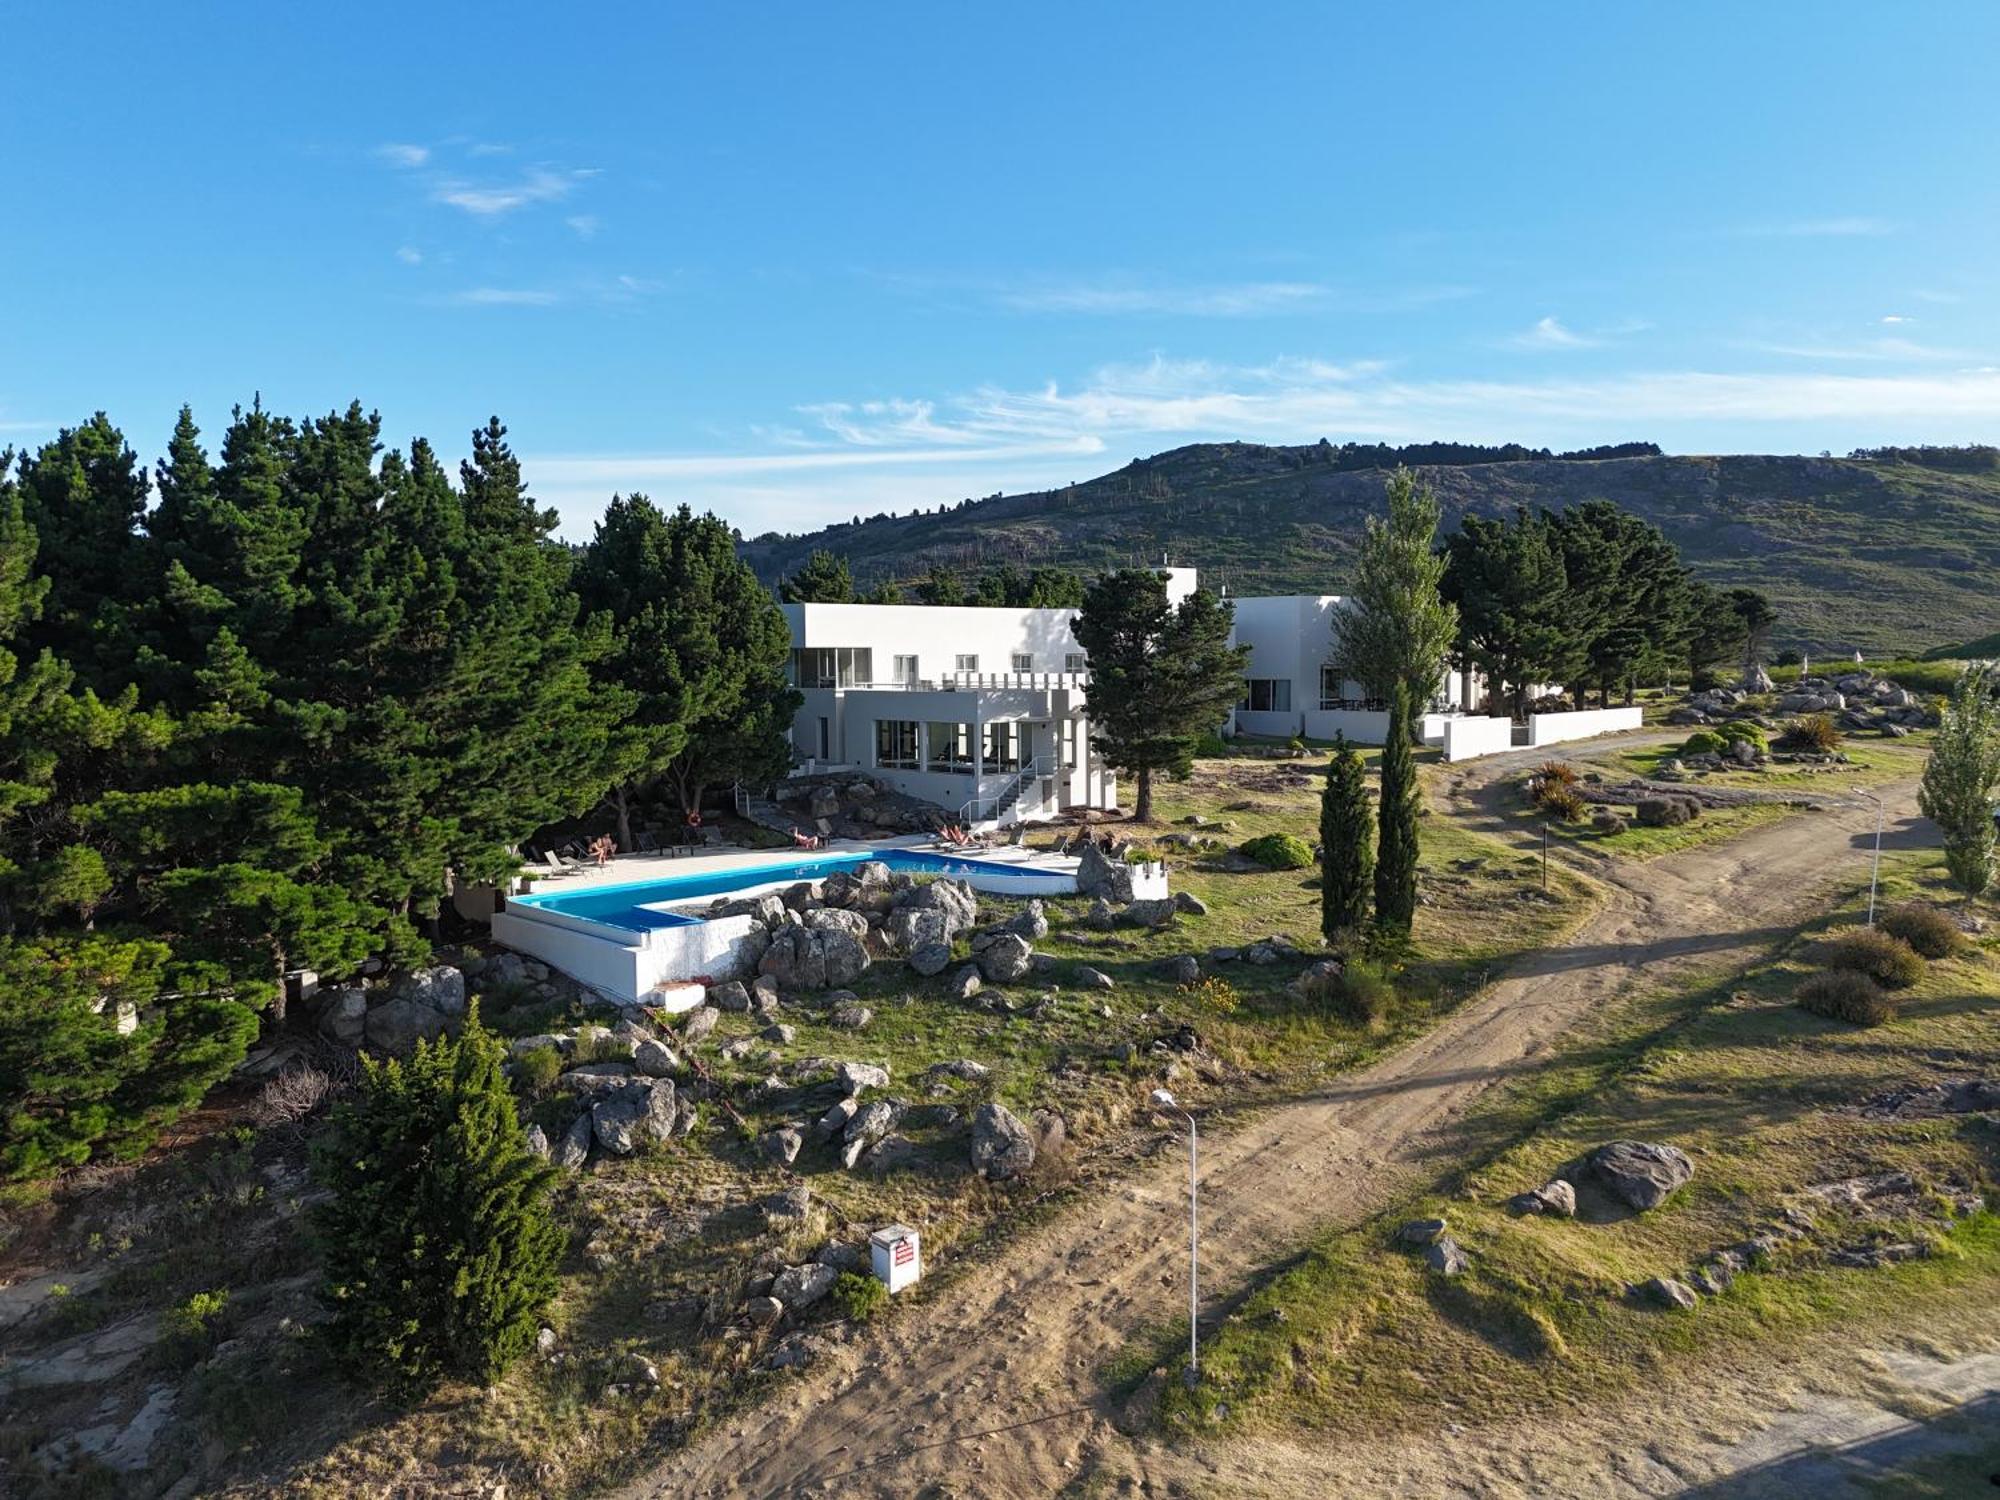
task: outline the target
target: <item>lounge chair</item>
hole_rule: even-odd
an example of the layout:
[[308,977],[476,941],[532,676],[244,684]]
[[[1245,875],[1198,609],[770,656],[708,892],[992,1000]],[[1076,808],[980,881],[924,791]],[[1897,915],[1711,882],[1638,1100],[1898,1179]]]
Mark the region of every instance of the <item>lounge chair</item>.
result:
[[651,854],[659,852],[659,843],[652,831],[641,831],[636,836],[635,842],[637,852],[644,854]]
[[528,873],[538,876],[561,877],[573,875],[579,872],[582,867],[578,862],[566,859],[552,849],[545,852],[538,861],[530,860]]

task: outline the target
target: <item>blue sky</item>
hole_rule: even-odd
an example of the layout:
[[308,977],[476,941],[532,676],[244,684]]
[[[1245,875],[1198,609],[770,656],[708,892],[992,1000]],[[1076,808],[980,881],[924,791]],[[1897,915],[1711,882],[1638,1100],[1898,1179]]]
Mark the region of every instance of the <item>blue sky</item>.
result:
[[614,489],[713,508],[750,533],[1083,478],[1194,439],[1519,441],[1559,447],[1649,437],[1678,452],[1839,450],[1880,441],[2000,439],[2000,176],[1995,175],[2000,5],[1803,4],[1053,5],[462,6],[53,6],[12,11],[0,131],[9,205],[0,239],[0,444],[34,442],[102,407],[154,458],[183,400],[213,434],[239,400],[307,414],[359,399],[383,413],[392,443],[422,432],[451,454],[489,412],[508,422],[536,489],[580,539]]

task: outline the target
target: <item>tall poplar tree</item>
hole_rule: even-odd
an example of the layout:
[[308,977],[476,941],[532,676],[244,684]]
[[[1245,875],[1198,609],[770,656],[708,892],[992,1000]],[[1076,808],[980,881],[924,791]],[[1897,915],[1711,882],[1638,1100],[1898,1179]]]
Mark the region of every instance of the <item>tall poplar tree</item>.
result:
[[1374,876],[1376,927],[1388,933],[1407,937],[1412,928],[1416,908],[1419,853],[1418,823],[1421,807],[1421,794],[1409,732],[1412,715],[1407,689],[1399,685],[1392,698],[1390,722],[1380,767],[1381,803],[1378,850]]
[[1439,592],[1447,564],[1436,544],[1441,509],[1434,493],[1406,468],[1397,468],[1387,482],[1387,517],[1368,516],[1357,555],[1355,580],[1345,606],[1336,617],[1332,661],[1341,677],[1361,683],[1370,698],[1389,699],[1397,682],[1403,685],[1414,704],[1425,705],[1436,691],[1458,632],[1458,609]]
[[1351,744],[1341,735],[1326,773],[1326,784],[1322,793],[1320,818],[1322,933],[1330,942],[1360,930],[1367,922],[1373,887],[1375,859],[1375,818],[1363,763]]

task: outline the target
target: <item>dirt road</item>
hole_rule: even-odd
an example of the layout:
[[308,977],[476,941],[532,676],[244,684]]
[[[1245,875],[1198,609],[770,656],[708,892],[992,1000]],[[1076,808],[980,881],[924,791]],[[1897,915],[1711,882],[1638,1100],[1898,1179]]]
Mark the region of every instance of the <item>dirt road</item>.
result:
[[[1034,1497],[1053,1494],[1097,1464],[1135,1484],[1171,1458],[1134,1447],[1119,1431],[1094,1372],[1141,1330],[1170,1321],[1185,1301],[1185,1158],[1171,1151],[1139,1175],[1021,1239],[1000,1269],[973,1277],[840,1353],[760,1408],[723,1424],[623,1494],[637,1497],[920,1496]],[[1424,1037],[1316,1094],[1266,1109],[1209,1144],[1202,1161],[1205,1317],[1326,1224],[1361,1220],[1410,1182],[1443,1167],[1445,1129],[1497,1082],[1533,1069],[1577,1019],[1632,988],[1748,964],[1809,913],[1828,882],[1863,871],[1875,808],[1848,803],[1762,828],[1736,841],[1639,865],[1593,868],[1608,890],[1603,907],[1563,946],[1530,956]],[[1469,813],[1519,755],[1452,772],[1438,790],[1453,808]],[[1914,815],[1911,787],[1882,788],[1892,823]],[[1153,1494],[1185,1492],[1163,1472]]]

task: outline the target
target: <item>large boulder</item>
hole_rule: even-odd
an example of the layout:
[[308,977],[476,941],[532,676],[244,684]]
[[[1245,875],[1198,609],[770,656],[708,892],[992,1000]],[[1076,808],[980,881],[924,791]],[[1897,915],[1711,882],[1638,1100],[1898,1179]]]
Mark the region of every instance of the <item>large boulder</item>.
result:
[[759,963],[759,973],[774,980],[781,990],[814,991],[826,988],[828,982],[826,953],[822,941],[822,935],[802,926],[783,928],[773,936],[771,943]]
[[931,977],[943,971],[951,963],[952,953],[950,946],[942,942],[923,944],[909,951],[908,964],[920,976]]
[[822,785],[814,788],[809,799],[808,808],[809,815],[815,819],[837,817],[840,812],[840,801],[838,793],[830,786]]
[[1181,910],[1171,897],[1131,901],[1119,915],[1118,919],[1122,924],[1151,928],[1162,927],[1172,922]]
[[669,1077],[680,1069],[680,1060],[671,1048],[657,1038],[648,1037],[637,1042],[633,1049],[632,1065],[639,1074],[655,1078]]
[[1129,904],[1133,898],[1132,872],[1122,859],[1109,856],[1094,842],[1086,842],[1079,854],[1079,863],[1076,875],[1077,889],[1081,894],[1101,896],[1110,903]]
[[877,1100],[864,1107],[845,1128],[840,1154],[841,1165],[851,1170],[865,1153],[894,1129],[903,1112],[901,1106],[886,1100]]
[[850,1096],[858,1094],[867,1088],[883,1088],[888,1086],[891,1076],[888,1068],[882,1065],[849,1061],[842,1061],[835,1067],[834,1080],[845,1094]]
[[890,920],[892,933],[896,930],[894,924],[902,912],[913,910],[939,912],[944,920],[942,934],[926,927],[921,941],[940,940],[949,942],[974,925],[978,916],[978,898],[968,883],[954,879],[940,879],[915,885],[898,896]]
[[1613,1194],[1638,1211],[1654,1209],[1692,1178],[1694,1167],[1687,1155],[1675,1146],[1636,1141],[1614,1141],[1596,1149],[1589,1158],[1589,1168]]
[[798,1312],[815,1305],[830,1293],[840,1273],[835,1267],[816,1263],[808,1263],[783,1269],[773,1280],[770,1294],[791,1311]]
[[434,1039],[443,1034],[447,1026],[447,1018],[435,1009],[408,998],[393,998],[368,1010],[364,1030],[366,1042],[372,1049],[392,1056],[402,1056],[412,1052],[419,1041]]
[[358,1048],[365,1039],[368,1008],[366,990],[359,986],[333,988],[323,993],[316,1024],[322,1035],[343,1046]]
[[871,961],[862,940],[844,931],[828,930],[818,933],[826,985],[844,987],[857,982],[870,966]]
[[973,1115],[970,1153],[972,1167],[993,1182],[1006,1181],[1020,1176],[1032,1167],[1035,1159],[1035,1147],[1033,1137],[1027,1126],[1004,1106],[995,1101],[981,1106]]
[[[706,998],[708,1007],[721,1012],[744,1012],[750,1010],[750,1000],[746,986],[739,981],[732,980],[708,987]],[[709,1025],[712,1030],[712,1021]]]
[[978,960],[982,977],[987,981],[995,983],[1011,983],[1026,976],[1032,966],[1033,952],[1029,943],[1017,933],[1007,932],[998,937],[981,952]]
[[586,1162],[594,1136],[594,1128],[591,1113],[587,1110],[578,1114],[561,1138],[553,1144],[552,1159],[557,1166],[570,1170],[580,1169]]
[[823,907],[805,913],[802,919],[803,926],[812,931],[842,933],[859,941],[867,936],[870,927],[865,916],[859,912],[833,907]]
[[1692,799],[1673,797],[1641,798],[1636,804],[1636,815],[1641,825],[1653,827],[1676,827],[1693,820],[1698,810]]
[[1047,938],[1050,929],[1043,901],[1031,898],[1024,910],[1008,921],[1006,925],[1008,931],[1031,943]]
[[937,908],[908,906],[894,910],[888,915],[883,928],[884,939],[892,952],[913,956],[919,949],[943,947],[949,952],[949,945],[956,933],[948,913]]
[[658,1079],[647,1082],[634,1080],[613,1091],[600,1093],[591,1107],[592,1128],[598,1145],[615,1155],[630,1155],[642,1142],[668,1140],[676,1122],[676,1088],[670,1079]]
[[460,1017],[466,1012],[467,1000],[465,980],[461,970],[449,965],[438,965],[412,971],[401,978],[392,988],[392,998],[412,1001],[429,1008],[448,1018]]

